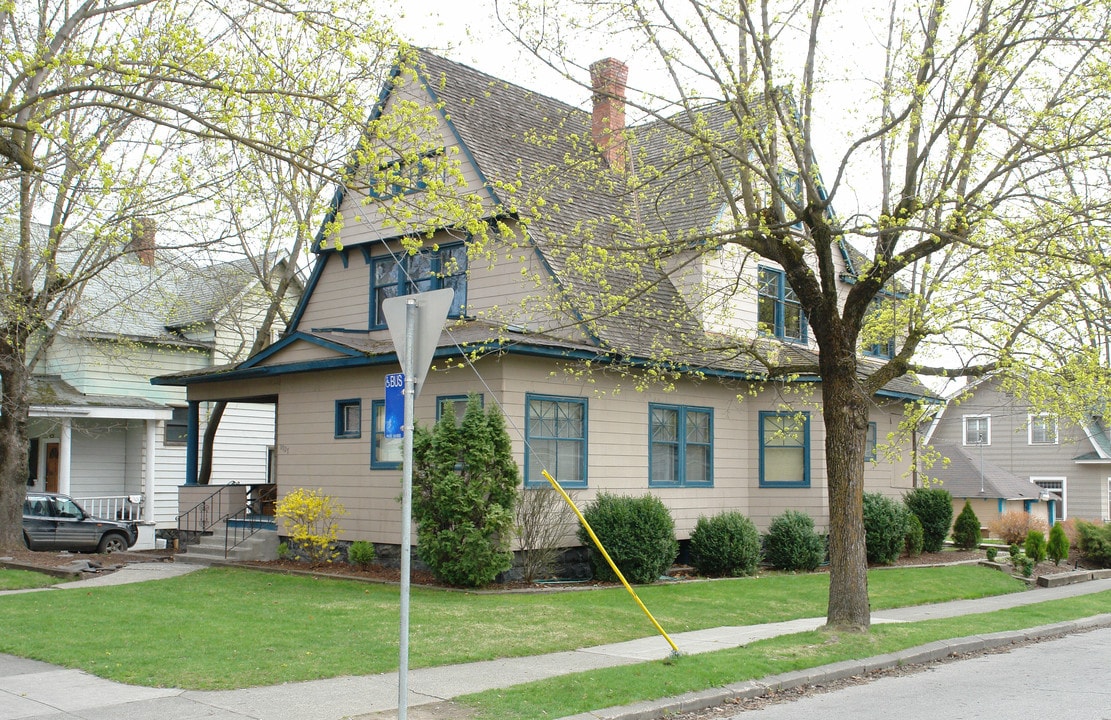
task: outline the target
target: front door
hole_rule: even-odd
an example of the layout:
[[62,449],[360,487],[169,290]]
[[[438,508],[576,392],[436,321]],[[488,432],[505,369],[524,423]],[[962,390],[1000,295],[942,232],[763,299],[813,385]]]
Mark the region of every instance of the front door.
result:
[[58,466],[60,451],[60,443],[56,441],[45,443],[45,488],[46,492],[58,492]]

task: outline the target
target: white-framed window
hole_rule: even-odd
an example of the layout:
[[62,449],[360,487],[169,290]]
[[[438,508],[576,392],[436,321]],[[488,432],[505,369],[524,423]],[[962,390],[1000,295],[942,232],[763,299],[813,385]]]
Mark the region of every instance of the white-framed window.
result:
[[1058,426],[1056,417],[1048,414],[1028,415],[1028,441],[1030,445],[1041,444],[1057,444],[1058,440]]
[[1063,477],[1030,477],[1031,481],[1042,489],[1050,492],[1054,498],[1055,502],[1055,521],[1059,522],[1067,519],[1067,478]]
[[963,445],[991,445],[991,415],[975,415],[973,416],[964,416],[964,426]]

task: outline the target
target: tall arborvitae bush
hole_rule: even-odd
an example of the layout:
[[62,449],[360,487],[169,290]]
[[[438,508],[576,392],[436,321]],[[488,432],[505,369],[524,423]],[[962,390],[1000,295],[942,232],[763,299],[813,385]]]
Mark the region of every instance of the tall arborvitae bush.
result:
[[1048,541],[1046,550],[1048,558],[1052,560],[1058,566],[1062,560],[1067,560],[1069,555],[1069,540],[1063,526],[1059,523],[1055,523],[1050,529]]
[[471,395],[461,425],[453,413],[445,413],[430,431],[417,426],[413,443],[413,517],[417,525],[417,554],[443,582],[466,587],[480,587],[491,583],[498,575],[511,567],[513,556],[510,548],[514,525],[514,508],[520,483],[519,470],[512,456],[510,440],[501,411],[495,406],[484,412],[477,396]]
[[967,499],[961,511],[954,523],[953,532],[954,545],[958,548],[964,550],[970,550],[978,547],[981,540],[981,533],[980,522],[972,508],[970,503]]
[[949,532],[953,514],[952,499],[949,492],[941,488],[915,488],[904,495],[904,501],[909,510],[920,520],[923,530],[923,548],[925,552],[936,552],[940,551]]

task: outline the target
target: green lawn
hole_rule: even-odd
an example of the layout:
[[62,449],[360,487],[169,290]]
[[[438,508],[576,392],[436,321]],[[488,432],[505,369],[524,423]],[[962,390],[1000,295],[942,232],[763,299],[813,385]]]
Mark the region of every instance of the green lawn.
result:
[[45,587],[64,582],[70,582],[72,578],[55,577],[47,574],[33,571],[0,568],[0,591]]
[[[0,597],[0,651],[84,670],[125,683],[198,689],[226,689],[395,670],[397,666],[398,587],[339,580],[288,576],[233,569],[210,569],[163,581],[61,592],[37,593]],[[552,652],[627,640],[655,633],[623,588],[536,594],[481,594],[414,588],[411,601],[410,664],[412,668]],[[828,575],[810,574],[658,585],[638,588],[639,595],[667,632],[824,616],[828,589]],[[884,569],[869,574],[873,609],[1007,593],[1024,586],[1003,573],[976,566]],[[33,624],[37,633],[24,631]]]

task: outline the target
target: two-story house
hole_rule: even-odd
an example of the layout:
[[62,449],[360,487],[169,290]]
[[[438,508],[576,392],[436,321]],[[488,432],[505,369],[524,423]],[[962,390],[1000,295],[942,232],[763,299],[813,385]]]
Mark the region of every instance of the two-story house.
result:
[[953,497],[957,512],[968,498],[983,524],[1009,510],[1026,510],[1050,522],[1073,518],[1095,521],[1111,520],[1111,437],[1099,418],[1090,417],[1085,424],[1074,424],[1050,415],[1032,411],[1028,404],[1004,390],[996,380],[986,379],[972,384],[942,408],[923,440],[952,460],[949,466],[927,471],[940,479]]
[[[386,437],[384,377],[400,368],[383,311],[384,299],[440,288],[455,290],[449,319],[416,403],[417,422],[431,423],[475,393],[504,410],[526,490],[546,486],[543,468],[587,502],[599,492],[659,496],[671,510],[681,539],[687,537],[700,516],[738,509],[762,527],[787,508],[806,511],[822,526],[829,522],[819,378],[807,375],[771,382],[750,354],[719,338],[741,335],[769,356],[811,364],[816,357],[805,317],[780,268],[725,246],[714,253],[677,253],[657,260],[632,228],[711,231],[723,211],[721,194],[688,183],[707,179],[688,167],[654,181],[665,201],[641,215],[605,167],[662,158],[676,146],[665,122],[625,128],[620,65],[611,60],[595,66],[596,81],[609,83],[589,111],[577,108],[429,53],[419,52],[414,75],[399,70],[383,92],[366,136],[376,138],[375,123],[397,128],[396,114],[427,108],[420,148],[379,157],[379,181],[367,170],[367,189],[341,188],[324,227],[341,228],[335,238],[322,232],[312,275],[288,333],[271,347],[233,367],[155,378],[156,384],[185,386],[191,405],[217,400],[268,400],[276,406],[276,479],[280,495],[299,487],[319,489],[342,502],[341,539],[399,545],[401,440]],[[870,430],[873,459],[865,468],[868,489],[897,496],[912,486],[910,451],[900,459],[875,456],[876,443],[894,435],[906,404],[926,394],[912,379],[900,379],[875,396]],[[430,193],[469,200],[497,231],[481,250],[461,223],[419,214],[410,228],[396,222],[398,205]],[[606,243],[643,243],[643,263],[616,262]],[[457,172],[429,171],[439,157],[457,159]],[[853,252],[843,247],[841,271],[851,281]],[[578,161],[593,169],[575,176]],[[615,128],[629,144],[614,144]]]
[[[28,432],[30,440],[28,488],[71,494],[93,515],[141,520],[139,548],[154,547],[156,530],[176,528],[177,490],[185,471],[187,405],[181,388],[150,386],[151,375],[207,368],[246,357],[269,301],[261,290],[254,259],[198,265],[172,248],[156,248],[151,224],[146,235],[133,241],[133,250],[89,281],[65,324],[58,327],[51,343],[40,348],[32,377],[32,401]],[[234,404],[227,409],[215,440],[213,483],[263,484],[269,482],[274,428],[272,405]],[[262,262],[278,262],[272,255]]]

